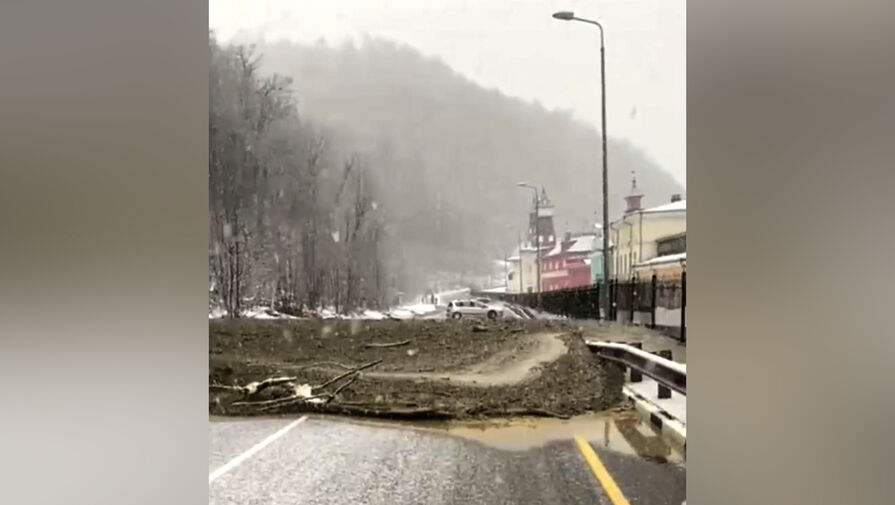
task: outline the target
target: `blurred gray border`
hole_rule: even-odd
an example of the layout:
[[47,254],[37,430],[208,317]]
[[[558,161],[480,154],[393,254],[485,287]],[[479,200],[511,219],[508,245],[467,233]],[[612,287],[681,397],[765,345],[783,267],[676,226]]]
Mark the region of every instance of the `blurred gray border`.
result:
[[207,416],[207,2],[203,0],[49,2],[13,0],[0,5],[0,232],[0,381],[7,386],[0,417],[0,503],[133,504],[198,504],[207,503],[208,443]]

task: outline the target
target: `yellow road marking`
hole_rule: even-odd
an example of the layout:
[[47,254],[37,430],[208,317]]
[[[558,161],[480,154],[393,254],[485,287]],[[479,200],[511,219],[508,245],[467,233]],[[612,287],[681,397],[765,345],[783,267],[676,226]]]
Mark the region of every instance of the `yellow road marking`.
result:
[[605,467],[600,460],[590,444],[579,436],[574,437],[580,451],[609,498],[614,505],[630,505],[629,501],[625,498],[620,489]]

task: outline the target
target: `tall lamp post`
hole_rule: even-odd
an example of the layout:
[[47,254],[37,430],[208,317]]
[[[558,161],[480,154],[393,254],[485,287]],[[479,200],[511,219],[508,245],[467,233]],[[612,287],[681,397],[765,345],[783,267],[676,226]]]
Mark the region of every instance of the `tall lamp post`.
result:
[[[609,239],[608,234],[609,230],[608,217],[608,178],[606,113],[605,50],[603,28],[599,22],[576,17],[572,11],[561,11],[553,14],[554,18],[567,21],[579,21],[597,26],[600,30],[601,85],[602,105],[602,181],[603,204],[602,206],[603,218],[602,234],[603,238],[602,253],[603,279],[604,285],[608,287],[609,277]],[[601,290],[607,317],[609,312],[608,301],[608,289]]]
[[[535,200],[535,220],[536,264],[536,289],[537,305],[540,310],[541,307],[541,273],[540,269],[541,263],[541,237],[540,230],[539,207],[539,196],[537,188],[534,186],[520,181],[516,186],[530,189],[533,191]],[[520,250],[520,271],[521,269],[521,252]]]
[[520,288],[519,292],[521,295],[524,291],[523,273],[522,264],[522,248],[521,233],[518,237],[519,261],[519,280]]

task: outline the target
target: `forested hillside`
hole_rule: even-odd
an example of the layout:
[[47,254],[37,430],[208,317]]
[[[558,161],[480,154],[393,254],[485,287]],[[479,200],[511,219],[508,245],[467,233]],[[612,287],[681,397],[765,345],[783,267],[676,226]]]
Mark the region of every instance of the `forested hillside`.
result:
[[[416,293],[440,282],[488,272],[491,260],[511,251],[526,224],[530,195],[516,187],[518,180],[544,186],[557,207],[557,231],[577,231],[594,221],[600,208],[600,133],[564,112],[555,112],[479,87],[436,60],[427,59],[413,49],[373,39],[359,46],[306,46],[287,43],[260,45],[253,51],[241,46],[220,47],[211,37],[210,44],[210,263],[214,298],[235,313],[242,298],[276,299],[281,306],[333,304],[345,311],[363,304],[386,304],[396,291]],[[617,216],[634,169],[647,206],[664,202],[682,186],[630,145],[610,138],[610,212]]]

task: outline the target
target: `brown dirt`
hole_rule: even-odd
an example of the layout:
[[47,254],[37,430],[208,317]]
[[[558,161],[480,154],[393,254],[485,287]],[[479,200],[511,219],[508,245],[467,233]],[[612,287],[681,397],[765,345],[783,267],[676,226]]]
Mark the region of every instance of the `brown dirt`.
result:
[[[352,367],[382,359],[378,365],[360,373],[357,379],[326,405],[297,403],[276,410],[292,412],[311,411],[393,417],[423,417],[456,418],[521,414],[567,416],[604,409],[619,400],[623,377],[618,367],[599,362],[583,344],[579,328],[560,322],[506,320],[486,323],[467,321],[261,321],[257,320],[223,321],[209,321],[210,383],[239,386],[272,377],[295,376],[298,384],[321,384]],[[209,391],[210,411],[215,414],[260,414],[250,406],[232,406],[233,400],[246,400],[215,387]],[[292,385],[277,385],[258,392],[247,400],[268,400],[292,395]],[[392,347],[366,347],[370,343],[395,343],[410,340],[409,344]]]
[[463,371],[443,372],[372,372],[364,374],[371,378],[402,379],[421,381],[444,380],[469,386],[482,387],[510,385],[537,378],[540,374],[540,365],[553,362],[567,352],[567,347],[562,338],[562,333],[538,333],[521,335],[513,348],[499,350],[484,362],[474,365]]

